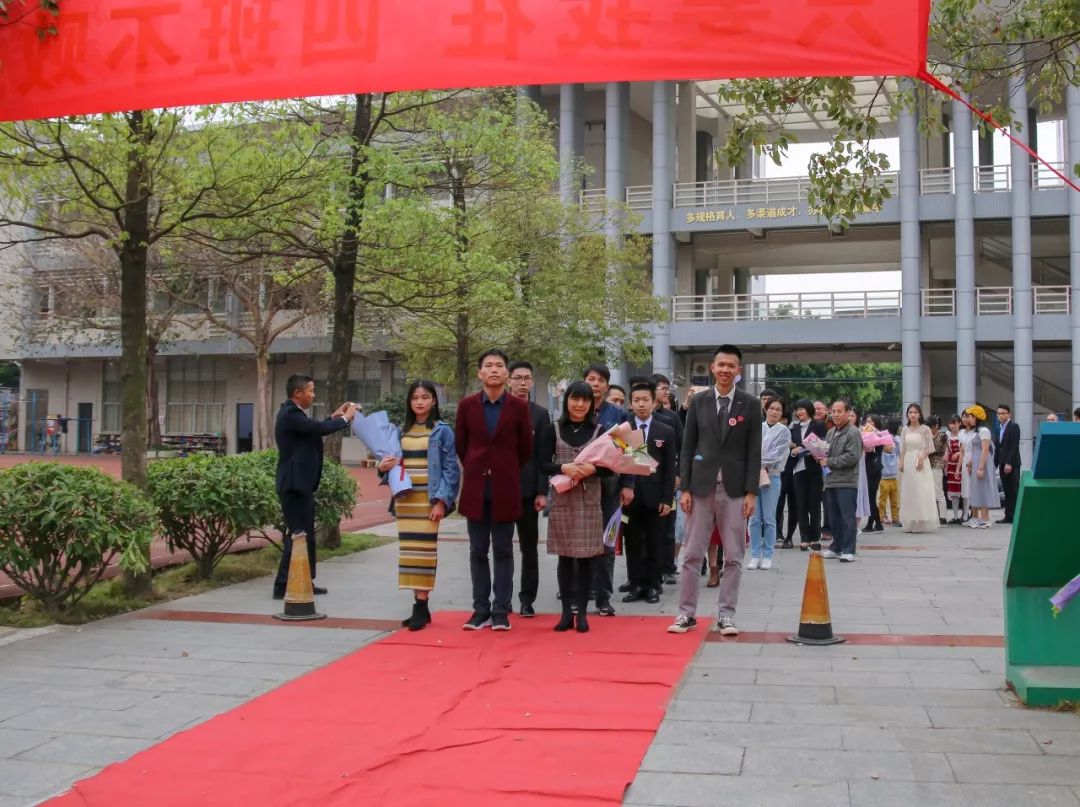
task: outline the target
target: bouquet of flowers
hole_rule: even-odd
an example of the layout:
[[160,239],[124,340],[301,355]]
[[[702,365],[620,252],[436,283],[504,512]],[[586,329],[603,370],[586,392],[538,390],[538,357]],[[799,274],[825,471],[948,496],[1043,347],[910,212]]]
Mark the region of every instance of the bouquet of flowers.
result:
[[[386,411],[377,411],[367,416],[357,412],[354,416],[352,424],[352,435],[363,442],[370,452],[380,461],[388,457],[403,457],[397,428],[391,424]],[[413,485],[403,463],[386,474],[393,498],[397,498],[411,490]]]
[[826,458],[829,452],[829,443],[810,432],[803,439],[802,444],[815,460],[820,460]]
[[893,444],[893,436],[887,431],[883,430],[879,431],[875,430],[870,430],[861,432],[864,448],[869,449]]
[[1068,602],[1080,594],[1080,575],[1077,575],[1056,593],[1050,600],[1054,615],[1057,616],[1064,609]]
[[[580,450],[574,462],[589,463],[599,467],[607,468],[617,474],[648,475],[654,472],[659,464],[647,454],[642,431],[633,429],[627,422],[616,425]],[[561,473],[552,477],[550,481],[557,492],[565,493],[579,482]]]

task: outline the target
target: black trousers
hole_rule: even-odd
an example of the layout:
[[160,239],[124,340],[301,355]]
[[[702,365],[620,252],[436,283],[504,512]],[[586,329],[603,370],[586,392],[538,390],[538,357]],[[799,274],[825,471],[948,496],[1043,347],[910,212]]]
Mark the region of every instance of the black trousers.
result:
[[521,574],[519,600],[522,605],[535,603],[538,590],[538,533],[539,515],[534,506],[535,498],[522,499],[522,516],[516,523],[518,542],[521,555]]
[[1005,473],[1003,466],[1000,471],[1005,501],[1005,513],[1004,518],[1008,521],[1013,521],[1019,487],[1021,470],[1015,467],[1011,473]]
[[866,525],[867,529],[882,526],[877,500],[877,495],[881,479],[881,470],[879,469],[875,472],[869,472],[867,475],[867,482],[870,510],[870,515]]
[[[635,501],[627,510],[628,520],[624,530],[624,551],[626,555],[629,582],[636,588],[647,589],[659,589],[665,568],[666,528],[667,518],[661,518],[656,508],[640,505]],[[671,558],[671,553],[667,552],[667,557]]]
[[809,472],[793,473],[793,486],[798,514],[798,522],[801,543],[814,543],[820,541],[821,531],[820,521],[822,508],[822,479],[816,475],[812,477]]
[[314,493],[286,493],[278,495],[282,509],[287,532],[283,537],[283,550],[273,588],[274,594],[283,594],[286,589],[289,568],[293,545],[292,533],[306,532],[308,556],[312,579],[316,576],[315,506]]
[[[467,528],[470,544],[470,567],[473,595],[473,610],[482,614],[507,614],[511,611],[514,567],[513,538],[515,522],[496,522],[491,519],[491,500],[485,500],[483,520],[467,519]],[[489,565],[489,551],[493,557],[493,562]]]
[[559,555],[557,563],[557,578],[562,610],[564,614],[570,613],[572,605],[576,605],[580,613],[587,613],[588,591],[594,576],[594,569],[599,557],[577,558]]
[[[786,470],[781,476],[781,490],[776,509],[776,523],[777,537],[787,541],[791,541],[796,531],[798,523],[796,506],[793,487],[793,473]],[[787,519],[785,528],[784,513],[785,505],[787,509]]]

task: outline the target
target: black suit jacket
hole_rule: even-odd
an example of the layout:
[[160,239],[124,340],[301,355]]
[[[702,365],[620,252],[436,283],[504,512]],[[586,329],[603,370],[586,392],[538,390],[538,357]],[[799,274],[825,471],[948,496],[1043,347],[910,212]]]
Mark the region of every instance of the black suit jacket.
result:
[[[827,430],[824,423],[811,418],[807,433],[815,435],[823,440],[827,437]],[[805,469],[802,473],[810,473],[813,477],[822,478],[822,467],[811,457],[806,454]],[[796,420],[789,428],[791,435],[791,441],[801,448],[803,439],[801,429],[801,424]],[[793,472],[798,457],[791,457],[789,451],[789,456],[785,470]]]
[[[646,447],[649,456],[658,461],[658,467],[652,475],[632,475],[634,486],[634,505],[639,505],[650,510],[657,510],[661,504],[671,504],[674,497],[675,478],[677,471],[676,448],[676,435],[671,427],[656,417],[654,413],[648,432]],[[633,417],[630,421],[636,429],[637,421]]]
[[[682,420],[678,414],[672,410],[662,407],[654,411],[653,416],[654,420],[658,419],[675,430],[676,452],[676,462],[678,462],[685,428]],[[637,423],[631,414],[631,421]]]
[[534,449],[533,456],[521,470],[521,499],[534,499],[538,494],[547,494],[548,484],[548,477],[541,469],[536,454],[540,436],[547,425],[551,422],[548,410],[533,402],[529,402],[530,416],[532,428],[532,442]]
[[348,427],[349,423],[342,418],[331,418],[321,421],[314,421],[292,401],[288,400],[280,406],[275,425],[275,440],[279,454],[276,476],[276,489],[278,493],[304,493],[313,494],[318,488],[321,478],[323,459],[323,437]]
[[995,452],[995,465],[1000,468],[1007,464],[1015,471],[1021,467],[1020,442],[1020,428],[1011,418],[1004,428],[1004,434],[999,437],[1000,427],[992,429],[992,440]]
[[758,494],[759,489],[761,458],[761,430],[762,414],[759,400],[736,387],[728,417],[735,422],[722,431],[717,417],[714,387],[695,395],[690,403],[681,453],[681,491],[688,491],[697,496],[711,495],[715,492],[718,473],[722,472],[724,488],[730,498],[741,497],[748,493]]

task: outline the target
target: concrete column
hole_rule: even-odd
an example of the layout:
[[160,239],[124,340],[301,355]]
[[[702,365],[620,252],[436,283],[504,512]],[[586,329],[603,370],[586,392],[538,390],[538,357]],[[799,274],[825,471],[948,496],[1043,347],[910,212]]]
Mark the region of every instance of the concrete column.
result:
[[583,152],[583,125],[584,87],[579,84],[562,84],[560,88],[559,129],[560,181],[560,198],[567,204],[572,204],[577,201],[580,189],[580,183],[575,170],[577,161]]
[[[1013,144],[1011,150],[1012,191],[1011,195],[1012,237],[1014,377],[1013,416],[1021,430],[1021,456],[1025,465],[1029,465],[1032,453],[1034,421],[1033,402],[1033,336],[1030,195],[1031,178],[1029,156],[1020,146]],[[1008,84],[1009,102],[1014,118],[1023,121],[1027,118],[1028,102],[1026,76],[1022,74],[1009,76]],[[1014,133],[1020,141],[1027,143],[1029,130],[1027,126]]]
[[[665,300],[671,297],[675,284],[675,242],[671,230],[671,220],[675,150],[674,116],[675,112],[675,88],[673,82],[653,82],[653,134],[652,138],[653,152],[652,182],[653,186],[652,223],[653,241],[652,260],[654,295]],[[669,323],[657,323],[653,345],[653,371],[672,376],[672,361]]]
[[[606,85],[605,117],[605,193],[608,204],[612,207],[624,203],[625,197],[627,157],[629,133],[626,126],[629,103],[629,82],[613,82]],[[606,225],[606,236],[611,242],[619,238],[619,222],[617,216],[611,215]],[[617,366],[613,367],[611,382],[624,385],[623,370],[624,360],[620,360]]]
[[677,132],[677,182],[695,182],[697,162],[696,155],[696,82],[688,81],[678,83]]
[[956,371],[958,410],[975,404],[977,388],[975,320],[975,272],[976,266],[974,246],[974,179],[972,145],[972,113],[961,101],[953,101],[951,117],[954,149],[955,193],[955,272],[957,333],[956,338]]
[[[1071,290],[1071,324],[1072,404],[1074,408],[1080,405],[1080,193],[1071,190],[1066,192],[1069,198],[1069,239]],[[1070,83],[1067,88],[1067,132],[1068,140],[1066,166],[1066,171],[1070,171],[1072,165],[1080,161],[1080,87]],[[1075,56],[1080,59],[1080,49]]]
[[902,391],[905,404],[921,400],[922,355],[920,329],[921,314],[920,264],[919,179],[918,135],[916,117],[912,111],[906,109],[901,112],[899,124],[900,158],[899,192],[901,243],[902,306],[901,313]]

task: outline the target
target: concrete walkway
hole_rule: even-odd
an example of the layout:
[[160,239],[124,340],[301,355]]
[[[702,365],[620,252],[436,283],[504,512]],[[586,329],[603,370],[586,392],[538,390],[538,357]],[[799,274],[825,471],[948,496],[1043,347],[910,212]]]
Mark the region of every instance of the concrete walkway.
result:
[[[1019,708],[1003,686],[1001,580],[1008,534],[1002,526],[984,532],[952,527],[924,536],[892,530],[863,539],[857,564],[827,563],[834,626],[839,634],[863,635],[859,643],[823,648],[791,646],[781,639],[797,627],[807,556],[797,550],[777,551],[777,568],[744,573],[738,623],[744,634],[738,642],[710,641],[703,646],[678,690],[625,803],[669,807],[680,805],[1070,805],[1080,807],[1080,716]],[[396,546],[388,546],[321,564],[319,581],[331,590],[318,604],[333,617],[319,627],[291,627],[265,618],[280,606],[269,599],[269,579],[242,584],[88,626],[0,634],[0,807],[35,804],[109,764],[334,660],[379,637],[409,611],[410,597],[396,590]],[[469,610],[468,549],[461,520],[450,520],[444,527],[435,609]],[[539,610],[556,610],[553,559],[543,556]],[[674,614],[674,592],[668,590],[658,605],[616,603],[621,613]],[[928,646],[928,636],[951,635],[957,646]],[[603,631],[604,618],[596,617],[593,631]],[[528,629],[524,620],[513,619],[515,630]]]

